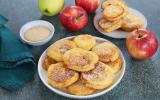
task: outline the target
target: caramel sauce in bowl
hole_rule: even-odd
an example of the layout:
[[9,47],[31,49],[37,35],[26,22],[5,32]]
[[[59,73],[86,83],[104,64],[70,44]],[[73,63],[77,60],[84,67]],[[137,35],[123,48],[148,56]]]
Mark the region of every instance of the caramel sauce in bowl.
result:
[[20,34],[21,40],[25,43],[30,44],[28,45],[39,46],[45,44],[52,38],[55,31],[55,30],[54,26],[50,23],[46,21],[40,20],[36,20],[34,21],[29,22],[25,24],[24,24],[20,30]]

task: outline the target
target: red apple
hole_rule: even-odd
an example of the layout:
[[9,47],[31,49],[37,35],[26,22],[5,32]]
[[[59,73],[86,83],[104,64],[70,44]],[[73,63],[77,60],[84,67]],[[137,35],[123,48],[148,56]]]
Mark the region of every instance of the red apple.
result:
[[86,11],[82,8],[78,6],[68,6],[70,7],[66,7],[61,13],[60,16],[60,20],[62,24],[65,28],[70,30],[72,31],[76,31],[80,30],[86,26],[88,22],[88,17]]
[[126,46],[129,53],[132,57],[138,60],[145,60],[153,56],[156,52],[158,48],[158,41],[154,34],[152,32],[145,29],[138,29],[134,31],[130,34],[129,35],[126,40]]
[[85,9],[88,13],[92,13],[95,12],[96,8],[97,9],[100,2],[99,0],[75,0],[77,6],[80,6]]

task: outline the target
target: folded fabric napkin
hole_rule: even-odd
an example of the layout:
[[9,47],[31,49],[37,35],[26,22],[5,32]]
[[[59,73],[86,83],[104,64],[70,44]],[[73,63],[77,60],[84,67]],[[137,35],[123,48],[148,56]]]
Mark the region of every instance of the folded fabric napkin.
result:
[[0,87],[2,87],[8,90],[13,91],[17,90],[18,89],[24,85],[27,82],[32,79],[35,71],[35,66],[34,58],[27,48],[15,35],[15,34],[6,27],[4,25],[7,21],[7,19],[0,15]]

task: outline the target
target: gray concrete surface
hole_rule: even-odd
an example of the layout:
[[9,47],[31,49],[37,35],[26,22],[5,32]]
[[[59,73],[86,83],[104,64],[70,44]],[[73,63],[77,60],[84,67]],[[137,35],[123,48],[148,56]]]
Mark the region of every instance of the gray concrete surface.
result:
[[[9,21],[7,24],[8,27],[15,32],[18,37],[19,33],[19,30],[22,25],[27,22],[32,20],[41,19],[46,20],[50,22],[54,25],[55,25],[56,31],[54,36],[51,41],[47,44],[43,46],[39,47],[30,47],[30,49],[33,53],[37,61],[42,52],[52,43],[57,40],[64,37],[84,33],[88,33],[97,36],[105,38],[117,44],[122,51],[124,53],[127,64],[126,72],[122,80],[118,86],[108,93],[102,96],[92,99],[93,100],[160,100],[160,51],[158,48],[158,52],[150,59],[146,61],[137,61],[131,58],[126,51],[125,44],[124,46],[125,40],[123,39],[113,39],[106,36],[102,35],[97,31],[95,29],[92,23],[93,18],[94,14],[90,15],[90,22],[87,27],[82,30],[79,32],[72,32],[68,31],[62,27],[59,21],[59,17],[58,15],[54,17],[49,17],[41,16],[41,14],[38,9],[37,4],[37,0],[0,0],[0,14],[4,15],[4,16],[8,17]],[[31,82],[27,83],[24,87],[15,92],[12,93],[0,88],[0,100],[69,100],[69,99],[58,95],[54,93],[45,87],[38,77],[38,73],[36,73],[34,78]],[[160,1],[158,0],[126,0],[127,3],[132,7],[137,9],[143,13],[146,17],[148,20],[148,29],[149,29],[154,32],[160,42]],[[69,5],[74,4],[74,0],[65,0],[66,2],[66,6]]]

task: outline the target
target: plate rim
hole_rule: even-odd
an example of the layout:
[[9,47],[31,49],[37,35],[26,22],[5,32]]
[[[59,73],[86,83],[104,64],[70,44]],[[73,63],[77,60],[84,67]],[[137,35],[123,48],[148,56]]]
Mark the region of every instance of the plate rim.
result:
[[[126,61],[124,56],[121,50],[119,49],[120,54],[123,60],[123,65],[122,69],[123,69],[120,75],[120,76],[115,83],[108,88],[100,92],[93,94],[85,96],[80,96],[69,94],[68,94],[53,87],[44,80],[42,75],[41,73],[42,65],[41,67],[42,63],[42,60],[45,58],[43,57],[47,55],[46,54],[48,47],[41,55],[38,61],[38,74],[40,78],[40,79],[45,86],[49,89],[55,93],[65,97],[77,99],[87,99],[97,97],[102,95],[110,91],[118,85],[122,79],[124,75],[126,67]],[[94,36],[95,39],[98,40],[106,42],[110,42],[117,46],[119,48],[117,45],[110,41],[106,39],[100,37]],[[71,36],[64,38],[58,40],[62,40],[71,39],[75,37],[76,36]]]

